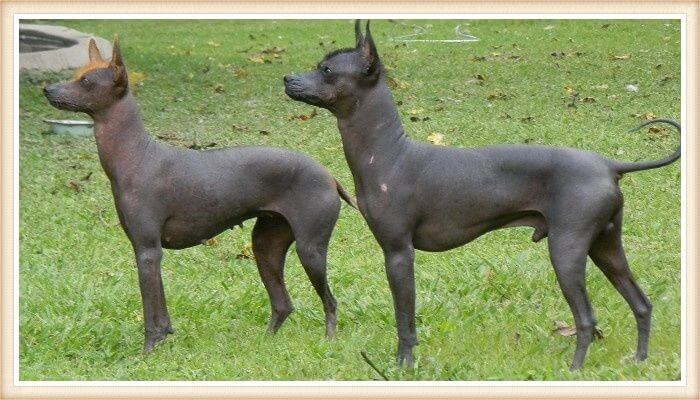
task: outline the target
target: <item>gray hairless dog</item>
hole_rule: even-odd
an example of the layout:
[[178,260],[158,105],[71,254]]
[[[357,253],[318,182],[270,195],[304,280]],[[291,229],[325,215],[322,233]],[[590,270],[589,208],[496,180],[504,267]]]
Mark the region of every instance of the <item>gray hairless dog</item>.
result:
[[[345,155],[353,176],[360,210],[384,252],[386,271],[394,302],[398,335],[398,362],[413,365],[412,349],[417,343],[415,320],[414,250],[444,251],[466,244],[484,233],[504,227],[527,226],[534,228],[533,242],[548,237],[549,254],[560,286],[573,314],[577,332],[577,345],[571,369],[580,368],[596,330],[596,321],[585,288],[585,261],[589,255],[628,303],[636,317],[638,334],[636,359],[643,360],[647,355],[652,305],[632,277],[621,242],[623,199],[618,182],[624,173],[661,167],[680,158],[680,147],[669,157],[656,161],[629,163],[611,161],[595,153],[565,148],[513,145],[467,149],[449,148],[414,142],[405,136],[398,112],[386,83],[380,60],[367,23],[365,37],[356,21],[356,48],[339,50],[325,56],[314,71],[301,75],[284,77],[285,91],[293,99],[328,109],[337,117]],[[644,123],[666,122],[681,130],[674,121],[657,120]]]
[[111,61],[104,61],[92,40],[89,47],[90,63],[77,72],[73,81],[48,86],[44,90],[46,97],[54,107],[64,110],[88,113],[95,122],[95,135],[100,162],[110,181],[119,220],[135,251],[143,307],[145,330],[144,352],[149,352],[156,343],[172,332],[160,271],[162,248],[179,249],[195,246],[250,218],[257,218],[252,234],[252,246],[259,272],[270,299],[272,309],[268,329],[276,332],[293,309],[285,284],[283,271],[287,250],[295,240],[300,261],[323,303],[327,337],[333,337],[336,324],[336,302],[327,283],[326,260],[328,243],[340,210],[339,195],[351,205],[354,201],[324,168],[304,155],[282,149],[259,147],[241,147],[202,151],[172,147],[156,141],[147,134],[140,117],[137,103],[129,91],[127,74],[116,40]]

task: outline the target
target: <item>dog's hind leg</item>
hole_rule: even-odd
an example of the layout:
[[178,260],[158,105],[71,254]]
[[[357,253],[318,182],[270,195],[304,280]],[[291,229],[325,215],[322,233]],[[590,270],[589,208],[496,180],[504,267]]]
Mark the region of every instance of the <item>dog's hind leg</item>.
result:
[[589,254],[593,260],[629,305],[636,319],[638,334],[637,350],[635,358],[640,361],[646,359],[650,332],[652,306],[646,296],[636,283],[628,264],[622,244],[621,234],[622,218],[621,209],[605,230],[595,240]]
[[271,307],[271,315],[268,326],[268,332],[275,333],[293,310],[293,306],[286,288],[284,277],[284,265],[287,252],[294,239],[290,226],[282,216],[261,216],[257,220],[252,232],[252,248],[261,279],[269,295]]
[[311,283],[322,302],[325,315],[325,333],[327,338],[331,339],[335,336],[337,321],[336,310],[337,304],[329,285],[327,277],[327,253],[331,235],[339,215],[340,201],[334,187],[332,192],[327,190],[322,193],[312,194],[317,199],[313,207],[299,208],[290,213],[290,221],[296,241],[296,250],[302,265]]
[[549,250],[550,256],[558,282],[575,320],[577,345],[573,361],[571,365],[571,370],[579,369],[583,365],[587,350],[593,338],[596,322],[592,308],[585,288],[585,268],[592,235],[577,229],[562,229],[558,227],[551,227],[549,234]]
[[330,339],[334,337],[337,323],[336,308],[336,301],[332,293],[328,283],[326,270],[327,262],[326,258],[327,254],[327,242],[314,244],[297,241],[297,252],[300,260],[315,290],[323,303],[325,317],[326,337]]

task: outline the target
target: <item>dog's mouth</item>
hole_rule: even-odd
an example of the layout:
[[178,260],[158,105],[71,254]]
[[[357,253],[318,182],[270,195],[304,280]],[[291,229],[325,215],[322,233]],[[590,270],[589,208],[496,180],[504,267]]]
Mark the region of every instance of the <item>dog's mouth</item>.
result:
[[69,111],[73,111],[75,112],[80,111],[80,107],[76,104],[71,102],[66,101],[60,98],[49,95],[51,94],[46,94],[45,96],[49,103],[54,107],[61,110]]
[[323,101],[317,96],[306,93],[302,87],[294,84],[286,83],[285,86],[285,92],[288,96],[294,100],[303,102],[311,105],[318,106],[323,106]]

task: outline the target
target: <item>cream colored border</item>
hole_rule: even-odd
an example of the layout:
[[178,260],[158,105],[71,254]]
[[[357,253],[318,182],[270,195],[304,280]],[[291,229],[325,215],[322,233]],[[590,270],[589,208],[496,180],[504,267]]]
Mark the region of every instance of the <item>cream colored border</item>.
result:
[[[698,6],[696,1],[646,2],[558,2],[554,1],[521,3],[511,2],[394,2],[310,2],[206,3],[140,2],[99,3],[91,2],[56,2],[48,3],[5,1],[2,5],[2,112],[0,146],[2,169],[2,210],[0,216],[2,223],[2,269],[1,273],[2,345],[2,398],[90,397],[111,398],[131,396],[164,397],[258,397],[263,396],[286,397],[296,396],[311,397],[424,397],[428,396],[453,397],[509,397],[526,396],[549,397],[649,397],[698,398],[697,365],[698,357],[696,332],[698,312],[697,277],[697,216],[697,178],[693,175],[697,168],[697,116],[698,70],[697,66]],[[684,176],[686,187],[686,222],[684,229],[687,304],[686,327],[688,333],[686,345],[687,385],[682,387],[617,386],[613,387],[577,386],[453,387],[437,386],[391,387],[333,386],[310,387],[298,386],[249,386],[225,387],[169,386],[110,387],[107,392],[105,387],[43,387],[13,386],[13,263],[16,259],[13,250],[14,221],[17,216],[12,183],[16,166],[13,115],[13,45],[13,15],[19,13],[77,13],[88,11],[92,13],[235,13],[353,13],[373,14],[402,12],[413,14],[436,13],[513,13],[538,15],[544,13],[603,13],[686,14],[686,58],[684,131],[688,132],[685,138]]]

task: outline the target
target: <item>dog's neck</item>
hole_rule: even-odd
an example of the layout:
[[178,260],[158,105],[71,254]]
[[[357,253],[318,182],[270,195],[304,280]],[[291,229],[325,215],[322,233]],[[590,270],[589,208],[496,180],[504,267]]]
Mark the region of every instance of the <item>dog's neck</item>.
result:
[[112,182],[118,184],[126,182],[131,177],[139,173],[139,167],[147,154],[148,146],[154,141],[146,132],[140,116],[138,105],[131,93],[126,93],[123,97],[107,108],[91,115],[95,123],[94,130],[100,161],[105,172]]
[[[376,176],[375,171],[384,169],[389,164],[396,162],[412,143],[410,139],[405,136],[398,110],[395,104],[391,93],[383,78],[379,82],[360,97],[356,105],[349,114],[338,118],[338,127],[341,134],[345,155],[356,183],[363,178],[369,178]],[[370,165],[378,168],[366,168]]]

